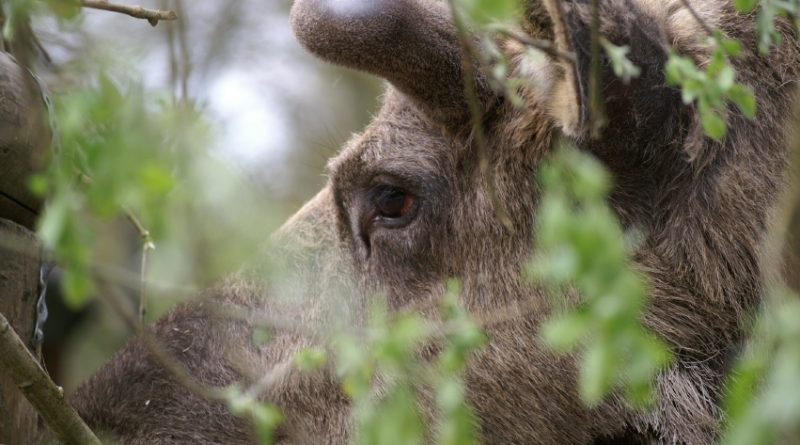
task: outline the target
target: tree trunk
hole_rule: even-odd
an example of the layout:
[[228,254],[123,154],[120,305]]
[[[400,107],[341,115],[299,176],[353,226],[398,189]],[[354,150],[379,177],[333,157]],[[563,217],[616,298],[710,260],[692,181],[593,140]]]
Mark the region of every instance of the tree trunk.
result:
[[[0,312],[7,318],[18,335],[25,341],[36,357],[40,358],[40,352],[34,345],[33,337],[36,321],[36,307],[40,278],[40,248],[34,234],[28,230],[8,220],[0,219]],[[37,413],[15,385],[7,376],[0,374],[0,444],[15,445],[34,444],[38,433],[38,420]]]

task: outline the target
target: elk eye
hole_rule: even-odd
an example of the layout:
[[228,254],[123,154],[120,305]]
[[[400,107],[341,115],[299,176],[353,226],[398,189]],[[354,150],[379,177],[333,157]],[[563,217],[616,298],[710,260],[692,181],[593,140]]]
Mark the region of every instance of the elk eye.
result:
[[376,217],[387,219],[398,219],[407,215],[414,209],[417,198],[413,195],[399,188],[390,186],[381,186],[376,189],[373,198],[373,203]]

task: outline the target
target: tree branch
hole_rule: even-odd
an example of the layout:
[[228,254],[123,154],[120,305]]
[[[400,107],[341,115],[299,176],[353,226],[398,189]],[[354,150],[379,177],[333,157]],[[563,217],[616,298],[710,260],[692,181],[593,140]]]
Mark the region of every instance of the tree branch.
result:
[[606,118],[603,106],[603,101],[601,89],[602,75],[601,66],[599,0],[591,0],[590,47],[591,55],[589,85],[589,121],[591,136],[593,138],[599,138],[601,129],[606,123]]
[[576,57],[574,53],[560,50],[554,45],[552,41],[540,39],[534,39],[526,35],[520,34],[504,27],[496,27],[491,30],[520,43],[538,50],[555,59],[562,59],[569,62],[576,63]]
[[82,6],[88,8],[103,10],[125,14],[135,18],[146,19],[152,26],[156,26],[160,20],[165,20],[170,21],[179,19],[177,13],[171,10],[160,10],[144,8],[140,6],[123,5],[110,3],[106,0],[82,0]]
[[710,36],[714,36],[714,32],[710,27],[697,12],[689,2],[688,0],[680,0],[682,4],[690,13],[700,26],[703,28],[704,32]]
[[114,285],[98,277],[94,277],[96,283],[101,291],[100,294],[116,313],[127,325],[133,331],[139,334],[143,344],[154,360],[175,377],[177,381],[193,393],[209,400],[226,401],[225,397],[222,391],[216,388],[205,385],[188,372],[184,364],[172,357],[157,338],[154,333],[140,324],[134,315],[124,308],[125,295]]
[[103,445],[64,398],[63,390],[53,382],[10,325],[6,318],[0,313],[0,370],[8,376],[36,409],[50,428],[63,443],[69,445]]
[[489,159],[483,125],[483,117],[476,88],[476,69],[473,60],[477,59],[466,27],[453,0],[448,0],[452,16],[452,22],[456,30],[460,45],[463,51],[462,66],[463,79],[465,86],[465,93],[471,117],[473,133],[473,142],[479,157],[479,169],[482,178],[485,182],[487,195],[493,206],[496,215],[501,224],[509,230],[513,230],[513,225],[504,205],[497,196],[494,174],[490,170]]

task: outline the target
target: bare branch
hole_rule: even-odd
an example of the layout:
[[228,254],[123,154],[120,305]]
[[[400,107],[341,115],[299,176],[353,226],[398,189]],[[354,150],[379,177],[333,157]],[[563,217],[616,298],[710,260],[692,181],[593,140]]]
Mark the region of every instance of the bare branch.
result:
[[226,400],[224,394],[219,389],[205,385],[190,374],[184,365],[169,354],[161,343],[149,329],[144,328],[137,322],[136,318],[130,311],[125,309],[123,303],[125,296],[117,287],[98,277],[94,277],[101,294],[121,319],[135,332],[139,334],[143,344],[156,361],[175,377],[177,381],[193,393],[209,400],[217,400],[222,401]]
[[99,440],[68,403],[64,397],[63,389],[59,387],[53,382],[10,325],[6,318],[0,313],[0,370],[11,378],[14,383],[36,409],[50,428],[63,443],[69,445],[102,445]]
[[690,13],[693,17],[703,29],[709,36],[713,36],[714,32],[710,26],[701,18],[697,12],[689,2],[688,0],[680,0],[682,4]]
[[187,22],[184,13],[183,0],[174,0],[175,9],[185,18],[176,24],[177,38],[178,48],[180,56],[181,70],[181,101],[185,104],[189,102],[189,79],[191,75],[192,66],[187,34]]
[[106,0],[82,0],[83,7],[108,11],[125,14],[135,18],[146,19],[152,26],[156,26],[160,20],[165,20],[170,21],[179,19],[177,13],[171,10],[160,10],[144,8],[140,6],[135,6],[115,4],[111,3]]
[[534,39],[528,36],[520,34],[504,27],[498,27],[492,31],[514,40],[522,44],[538,50],[555,59],[562,59],[569,62],[576,63],[576,57],[574,53],[560,50],[556,47],[552,41],[539,39]]
[[452,21],[457,33],[464,55],[462,62],[463,78],[465,86],[465,92],[472,121],[473,134],[473,142],[479,155],[479,168],[481,176],[485,183],[488,197],[492,204],[496,215],[501,224],[509,230],[513,230],[512,222],[502,202],[497,198],[496,187],[493,174],[489,169],[489,161],[483,125],[483,117],[476,89],[475,80],[476,70],[473,61],[475,57],[475,51],[469,37],[466,27],[461,18],[453,0],[449,0],[449,4],[452,15]]
[[600,19],[599,14],[599,0],[591,0],[590,47],[591,53],[589,87],[589,120],[591,135],[594,139],[600,136],[600,131],[606,123],[606,117],[603,108],[603,101],[601,89],[602,74],[601,67]]
[[139,284],[140,288],[139,315],[139,323],[143,328],[145,324],[145,317],[147,310],[147,285],[146,281],[147,265],[147,259],[149,250],[151,250],[153,245],[148,241],[144,241],[142,245],[141,254],[140,282]]

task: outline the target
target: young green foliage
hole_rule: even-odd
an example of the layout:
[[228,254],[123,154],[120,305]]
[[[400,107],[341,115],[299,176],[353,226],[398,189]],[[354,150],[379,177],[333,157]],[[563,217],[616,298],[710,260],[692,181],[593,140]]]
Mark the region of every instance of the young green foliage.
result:
[[621,79],[625,84],[629,84],[632,79],[638,77],[641,73],[641,69],[634,64],[626,57],[630,50],[629,46],[616,46],[605,38],[601,38],[600,42],[603,47],[605,52],[608,57],[615,75]]
[[[210,128],[202,114],[189,103],[175,103],[164,95],[144,88],[128,74],[100,74],[81,87],[55,97],[52,116],[57,135],[55,154],[46,173],[32,179],[31,188],[48,199],[39,223],[39,235],[64,270],[65,300],[74,307],[85,303],[92,293],[97,275],[108,275],[113,263],[108,260],[109,252],[126,251],[127,234],[133,233],[140,238],[140,248],[150,250],[158,246],[146,259],[152,266],[145,277],[187,288],[204,286],[241,264],[257,251],[269,226],[276,227],[280,216],[263,203],[256,190],[211,153],[214,142]],[[105,66],[111,73],[116,67],[115,62],[107,61]]]
[[796,0],[734,0],[734,4],[737,10],[741,13],[749,13],[759,5],[759,9],[757,19],[757,34],[759,51],[763,54],[767,54],[773,45],[778,45],[782,42],[782,38],[776,26],[776,19],[789,17],[794,23],[796,29],[800,23],[800,18],[798,18],[800,11],[800,1]]
[[457,6],[462,7],[467,17],[473,24],[484,25],[494,22],[502,22],[516,19],[520,10],[519,0],[457,0]]
[[595,159],[572,148],[560,147],[541,171],[540,178],[544,191],[538,213],[536,244],[537,252],[529,267],[530,277],[555,289],[574,289],[580,296],[582,303],[556,316],[545,324],[541,332],[543,340],[557,351],[572,352],[581,349],[580,394],[592,406],[616,388],[622,389],[631,403],[640,406],[653,402],[652,381],[658,372],[669,363],[671,355],[664,343],[652,335],[641,323],[648,295],[647,283],[643,276],[632,269],[630,261],[631,250],[616,218],[606,202],[611,180],[605,170]]
[[260,445],[270,445],[274,443],[274,436],[277,429],[284,420],[284,418],[280,410],[274,405],[262,402],[243,392],[236,386],[227,388],[225,396],[230,411],[235,415],[251,421],[255,429],[257,438]]
[[[419,392],[421,384],[433,386],[438,413],[435,435],[436,443],[442,445],[478,444],[473,414],[466,400],[466,390],[462,378],[469,356],[486,343],[486,337],[458,302],[458,285],[451,283],[447,294],[443,300],[441,326],[433,325],[418,315],[409,313],[388,315],[385,309],[379,308],[374,311],[365,338],[342,336],[334,341],[336,368],[346,394],[353,399],[353,413],[357,433],[353,443],[368,445],[406,445],[427,443],[422,414],[419,410]],[[443,348],[434,362],[420,356],[421,347],[430,342],[442,342]]]
[[727,132],[727,108],[728,102],[735,104],[744,116],[754,119],[756,111],[756,103],[754,94],[748,86],[737,83],[735,70],[730,63],[730,58],[741,55],[741,45],[738,41],[725,38],[718,32],[708,41],[712,48],[711,59],[704,70],[697,67],[691,59],[672,53],[666,66],[667,83],[681,87],[683,103],[687,104],[696,103],[705,134],[712,139],[721,140]]
[[[52,250],[65,270],[64,285],[67,302],[74,306],[84,304],[92,289],[91,271],[95,257],[98,233],[114,219],[125,216],[131,208],[142,209],[142,219],[149,225],[157,229],[165,224],[162,215],[167,215],[168,195],[173,189],[176,181],[175,167],[186,161],[180,157],[188,153],[188,146],[196,140],[182,136],[202,137],[207,133],[200,121],[187,121],[185,115],[165,101],[153,104],[138,86],[117,81],[106,75],[100,75],[96,83],[55,98],[53,111],[55,125],[58,132],[56,154],[46,175],[35,177],[32,182],[34,190],[48,197],[46,208],[39,222],[39,234],[45,246]],[[151,246],[149,236],[143,242]]]
[[[757,327],[745,353],[729,376],[729,383],[725,403],[727,418],[727,430],[722,441],[723,445],[765,445],[778,443],[780,438],[796,438],[800,432],[800,400],[797,396],[797,389],[800,385],[800,302],[797,295],[784,289],[773,297],[758,321]],[[788,440],[784,443],[798,443]]]
[[59,20],[69,20],[75,18],[80,13],[81,7],[81,0],[6,0],[0,4],[5,19],[3,23],[3,36],[6,40],[13,41],[17,36],[19,24],[23,24],[28,22],[32,16],[44,14],[50,14],[55,16]]

